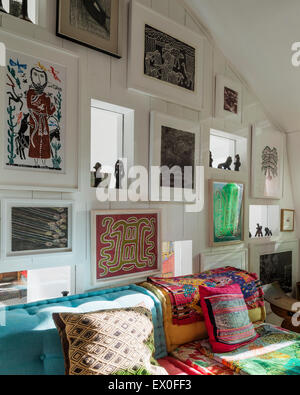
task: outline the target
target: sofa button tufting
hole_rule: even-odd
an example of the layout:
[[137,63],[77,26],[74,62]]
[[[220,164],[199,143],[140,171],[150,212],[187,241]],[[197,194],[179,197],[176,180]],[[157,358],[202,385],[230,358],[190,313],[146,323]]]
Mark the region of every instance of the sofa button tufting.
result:
[[40,356],[40,360],[43,361],[46,359],[46,355],[42,354]]

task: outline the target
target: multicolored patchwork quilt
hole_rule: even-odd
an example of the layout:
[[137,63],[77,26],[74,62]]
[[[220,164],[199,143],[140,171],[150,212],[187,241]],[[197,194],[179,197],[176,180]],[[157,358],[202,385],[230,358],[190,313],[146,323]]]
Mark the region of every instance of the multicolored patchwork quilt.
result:
[[256,330],[260,337],[253,342],[232,352],[224,354],[213,354],[208,339],[198,343],[198,350],[200,354],[204,354],[208,358],[210,358],[237,373],[244,375],[300,375],[300,335],[292,332],[287,331],[269,324],[263,324],[256,327]]
[[199,375],[234,375],[238,374],[229,368],[209,357],[203,354],[199,349],[199,342],[192,342],[176,349],[171,355],[185,365],[189,367],[195,371]]
[[168,293],[170,297],[172,308],[172,319],[174,325],[185,325],[201,321],[203,321],[203,316],[200,303],[199,290],[199,285],[210,287],[220,287],[233,284],[239,284],[241,288],[246,304],[249,310],[264,306],[264,295],[262,287],[257,275],[232,267],[226,267],[213,270],[194,275],[171,278],[159,278],[151,277],[147,280],[158,287],[164,288]]

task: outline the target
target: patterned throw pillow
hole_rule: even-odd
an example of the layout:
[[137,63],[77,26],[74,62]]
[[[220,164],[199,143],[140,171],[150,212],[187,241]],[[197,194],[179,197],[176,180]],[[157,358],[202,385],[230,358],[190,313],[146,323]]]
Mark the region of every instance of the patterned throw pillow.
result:
[[168,373],[153,359],[154,349],[154,342],[152,316],[150,311],[142,306],[133,308],[112,310],[80,314],[65,313],[53,314],[53,318],[60,335],[64,354],[66,375],[164,375]]
[[212,288],[201,286],[199,288],[202,309],[205,319],[206,326],[208,331],[210,343],[214,353],[223,353],[230,352],[251,342],[258,338],[253,325],[250,321],[248,310],[244,300],[243,294],[239,285],[235,284],[224,287],[216,288]]

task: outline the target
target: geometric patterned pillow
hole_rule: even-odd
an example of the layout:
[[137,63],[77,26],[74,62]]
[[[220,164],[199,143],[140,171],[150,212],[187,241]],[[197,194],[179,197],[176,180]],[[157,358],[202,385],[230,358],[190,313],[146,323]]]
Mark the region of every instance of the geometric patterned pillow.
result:
[[216,288],[212,288],[201,286],[199,288],[202,309],[211,345],[214,353],[225,353],[233,351],[257,339],[258,336],[250,319],[248,311],[241,288],[238,284],[234,284],[224,287]]
[[168,373],[153,359],[154,349],[154,342],[152,316],[150,311],[143,307],[135,307],[126,309],[121,309],[79,314],[65,313],[53,314],[53,319],[60,335],[64,354],[66,375],[164,375]]

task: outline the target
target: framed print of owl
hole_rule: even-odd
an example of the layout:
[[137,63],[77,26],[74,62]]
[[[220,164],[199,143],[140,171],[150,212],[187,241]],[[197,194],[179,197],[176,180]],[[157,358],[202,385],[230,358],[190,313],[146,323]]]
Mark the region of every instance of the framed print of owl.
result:
[[266,122],[267,123],[259,123],[252,126],[252,197],[255,198],[281,199],[283,194],[283,178],[284,156],[283,149],[284,139],[284,135],[273,127],[270,123]]
[[[78,57],[67,51],[48,46],[25,39],[15,38],[3,32],[2,39],[6,47],[6,67],[0,70],[0,82],[3,89],[2,99],[0,105],[3,123],[0,175],[0,189],[17,189],[57,191],[64,192],[76,191],[78,187],[77,153],[78,149],[78,121],[77,117],[78,95]],[[68,148],[69,155],[65,154]]]

